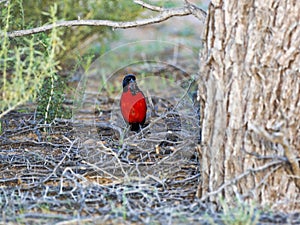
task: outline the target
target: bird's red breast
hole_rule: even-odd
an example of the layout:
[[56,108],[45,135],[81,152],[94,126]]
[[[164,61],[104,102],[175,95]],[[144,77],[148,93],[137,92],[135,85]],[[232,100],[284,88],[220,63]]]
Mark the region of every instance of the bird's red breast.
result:
[[137,91],[136,93],[132,93],[129,87],[126,91],[122,93],[120,104],[121,110],[121,111],[125,121],[130,124],[137,123],[142,124],[145,122],[147,109],[145,97],[141,91]]

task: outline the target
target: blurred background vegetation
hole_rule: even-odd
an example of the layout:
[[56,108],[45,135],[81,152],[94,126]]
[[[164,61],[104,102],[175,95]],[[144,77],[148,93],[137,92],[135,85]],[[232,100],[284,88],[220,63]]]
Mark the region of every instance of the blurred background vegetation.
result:
[[[85,20],[92,19],[120,21],[127,21],[135,19],[142,11],[144,9],[132,1],[124,0],[90,0],[86,1],[72,0],[58,0],[54,1],[46,0],[30,1],[16,0],[9,3],[7,3],[12,5],[8,31],[32,28],[50,23],[51,23],[49,12],[52,6],[57,5],[57,10],[54,16],[59,20],[75,20],[80,19]],[[69,53],[76,48],[80,49],[94,41],[101,41],[108,38],[111,39],[116,37],[111,27],[80,26],[78,27],[64,28],[60,28],[60,36],[63,42],[64,50],[58,53],[57,58],[64,62],[65,59],[72,57]],[[45,34],[37,34],[41,38],[45,35],[49,35],[50,31]],[[5,23],[1,22],[1,27],[3,27]],[[2,11],[5,10],[2,3]]]
[[[131,1],[123,0],[91,0],[87,1],[69,0],[60,0],[56,1],[44,0],[33,1],[13,0],[11,1],[1,1],[0,6],[1,13],[0,26],[0,72],[0,118],[18,106],[38,98],[38,111],[45,121],[50,122],[52,118],[63,114],[60,110],[64,95],[61,93],[64,88],[57,88],[55,84],[58,80],[58,74],[64,74],[63,70],[70,70],[74,67],[85,66],[77,64],[86,63],[86,60],[82,60],[85,50],[94,42],[102,42],[105,40],[113,40],[117,37],[111,28],[86,26],[54,29],[47,32],[23,37],[11,38],[7,37],[7,32],[17,30],[26,29],[53,23],[59,20],[94,19],[103,19],[119,21],[125,21],[132,20],[139,16],[144,9]],[[100,48],[96,54],[101,54]],[[60,81],[60,86],[64,82]],[[51,109],[54,105],[56,109]]]

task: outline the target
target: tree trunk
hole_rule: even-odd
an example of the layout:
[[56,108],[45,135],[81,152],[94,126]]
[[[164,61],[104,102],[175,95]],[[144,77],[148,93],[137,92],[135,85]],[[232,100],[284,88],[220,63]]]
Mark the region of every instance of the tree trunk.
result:
[[300,171],[299,167],[300,143],[300,36],[300,0],[212,0],[208,12],[204,37],[204,49],[201,55],[201,78],[199,89],[202,111],[202,143],[199,149],[202,159],[202,178],[198,191],[198,196],[203,200],[218,202],[220,194],[229,203],[233,203],[238,197],[245,200],[252,199],[263,205],[267,204],[274,209],[279,209],[288,211],[300,209]]

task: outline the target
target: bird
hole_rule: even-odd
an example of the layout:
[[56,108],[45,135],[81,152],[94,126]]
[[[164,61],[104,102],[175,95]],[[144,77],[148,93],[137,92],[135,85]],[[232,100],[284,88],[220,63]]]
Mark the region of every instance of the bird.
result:
[[136,132],[140,131],[146,120],[147,106],[145,97],[142,91],[138,88],[135,75],[131,74],[127,74],[123,79],[122,86],[123,86],[123,90],[120,101],[120,107],[122,115],[126,123],[130,125],[131,131],[136,131]]

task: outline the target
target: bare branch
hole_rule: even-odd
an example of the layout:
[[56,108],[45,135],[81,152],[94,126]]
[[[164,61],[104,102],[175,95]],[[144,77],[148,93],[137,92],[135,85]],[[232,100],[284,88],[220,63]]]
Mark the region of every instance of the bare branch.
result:
[[[293,152],[287,140],[281,132],[276,132],[270,133],[262,127],[254,125],[249,123],[249,128],[253,130],[254,132],[263,137],[271,142],[280,144],[283,147],[285,156],[287,159],[292,168],[292,170],[293,172],[296,177],[300,177],[300,170],[299,165],[297,161],[297,157]],[[296,184],[299,189],[300,187],[300,181],[299,179],[295,179]]]
[[185,0],[185,2],[186,6],[193,15],[201,21],[204,21],[206,17],[206,12],[202,9],[198,7],[193,4],[192,5],[189,1]]
[[211,196],[219,193],[225,189],[227,187],[238,182],[240,180],[249,175],[253,173],[257,173],[273,167],[277,168],[276,169],[276,170],[281,167],[282,163],[282,161],[276,161],[273,161],[260,167],[254,168],[250,168],[243,173],[239,175],[231,180],[228,181],[221,185],[218,189],[207,193],[206,195],[202,196],[201,200],[199,201],[204,201]]
[[161,12],[165,10],[161,7],[155,6],[144,2],[140,0],[134,0],[134,3],[138,4],[145,8],[149,9],[153,11]]
[[13,31],[8,33],[8,37],[17,37],[44,32],[52,29],[56,27],[61,27],[84,26],[106,26],[114,28],[120,28],[124,29],[147,25],[161,22],[175,16],[185,16],[193,14],[188,7],[181,7],[183,8],[169,9],[165,9],[158,15],[156,17],[145,19],[135,21],[121,22],[106,20],[81,20],[61,21],[56,23],[43,26],[35,28],[25,30]]
[[15,104],[11,106],[7,109],[4,111],[0,113],[0,118],[4,117],[4,116],[10,112],[15,109],[19,106],[25,103],[24,99],[21,100]]
[[55,167],[53,171],[42,181],[44,183],[48,181],[53,175],[55,175],[57,170],[62,164],[65,160],[67,156],[68,156],[70,151],[73,147],[74,145],[78,140],[79,139],[75,139],[74,141],[69,140],[67,137],[63,137],[69,141],[70,145],[67,151],[64,155],[62,159],[60,161]]

